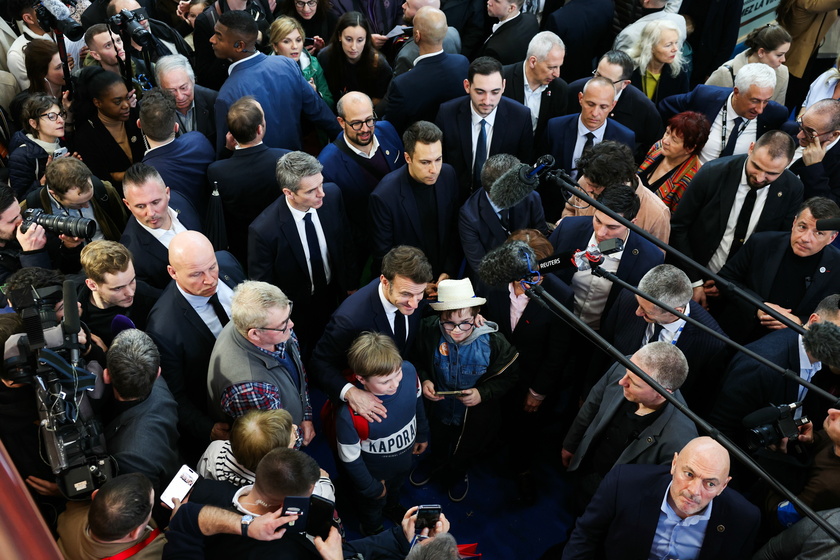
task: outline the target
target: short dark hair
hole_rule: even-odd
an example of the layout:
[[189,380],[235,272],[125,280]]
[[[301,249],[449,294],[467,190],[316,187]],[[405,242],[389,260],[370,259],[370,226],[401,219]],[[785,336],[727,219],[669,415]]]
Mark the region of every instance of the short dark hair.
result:
[[306,453],[287,448],[278,448],[269,452],[260,460],[255,472],[255,488],[278,505],[288,496],[309,496],[312,488],[320,477],[320,469],[316,461]]
[[8,5],[8,14],[15,20],[22,20],[23,12],[29,9],[34,8],[39,4],[39,0],[9,0]]
[[128,329],[119,333],[114,339],[106,355],[107,368],[114,388],[123,399],[132,400],[143,398],[148,396],[158,375],[160,362],[160,353],[149,335],[137,329]]
[[487,158],[481,170],[481,184],[484,190],[489,194],[494,183],[507,171],[516,166],[520,165],[520,161],[516,156],[509,154],[501,154],[495,154]]
[[416,143],[431,144],[442,141],[443,135],[441,130],[433,123],[426,121],[418,121],[409,126],[403,134],[403,138],[404,151],[413,157]]
[[152,507],[152,483],[146,476],[140,473],[131,473],[117,476],[104,483],[91,503],[88,515],[88,522],[91,533],[100,540],[108,542],[122,539],[142,524],[147,523]]
[[700,153],[708,140],[711,126],[706,116],[698,112],[686,111],[675,115],[668,120],[667,125],[676,136],[682,138],[684,147],[692,155],[696,155]]
[[63,285],[65,278],[64,274],[57,270],[52,270],[35,267],[25,267],[17,271],[8,278],[5,287],[6,293],[11,294],[21,289],[28,289],[31,287],[37,289],[48,287],[59,287]]
[[840,218],[840,207],[837,203],[830,199],[825,197],[811,197],[803,202],[797,211],[796,215],[797,217],[807,208],[815,220],[819,220],[836,218]]
[[626,52],[619,50],[610,50],[603,55],[598,61],[605,60],[607,63],[620,66],[622,70],[621,80],[626,80],[630,79],[635,69],[635,64],[630,56]]
[[8,209],[14,204],[18,204],[14,190],[7,184],[0,182],[0,213],[4,212]]
[[165,141],[175,134],[174,128],[176,121],[176,113],[177,109],[175,97],[170,91],[156,87],[142,93],[143,97],[139,113],[142,131],[149,139],[159,142]]
[[614,212],[621,215],[629,221],[634,219],[637,215],[640,207],[640,200],[633,187],[622,184],[617,184],[605,188],[597,200]]
[[78,188],[80,193],[88,192],[92,187],[92,179],[93,175],[89,168],[81,161],[73,157],[65,157],[52,161],[46,168],[45,174],[46,180],[46,184],[49,189],[60,196],[64,196],[68,191],[74,188]]
[[615,183],[630,184],[636,184],[636,166],[632,152],[626,144],[615,141],[605,141],[594,145],[590,149],[583,152],[576,162],[579,175],[585,175],[588,181],[602,188]]
[[389,282],[393,282],[397,275],[406,277],[416,284],[419,284],[431,282],[433,278],[432,268],[428,260],[422,250],[415,247],[405,245],[401,245],[391,249],[383,258],[382,265],[382,274]]
[[227,122],[229,130],[236,141],[240,144],[245,144],[254,140],[257,136],[258,128],[263,122],[263,112],[257,100],[252,96],[243,96],[231,105],[227,115]]
[[468,80],[471,84],[476,74],[488,76],[497,73],[503,76],[502,64],[494,58],[486,56],[482,56],[473,60],[468,69]]
[[[241,39],[249,43],[256,41],[259,31],[258,26],[252,15],[246,11],[242,10],[230,10],[220,14],[218,22]],[[144,95],[144,103],[145,101],[145,93]]]
[[21,114],[21,124],[26,132],[38,139],[38,133],[37,128],[33,127],[29,122],[30,119],[35,120],[37,124],[42,114],[47,112],[54,106],[58,106],[60,111],[63,110],[60,101],[52,95],[44,93],[33,93],[25,102]]
[[93,25],[87,29],[84,35],[85,44],[89,49],[92,47],[93,39],[96,36],[102,33],[109,32],[109,28],[107,24],[103,23],[98,23]]
[[766,148],[772,159],[786,158],[789,162],[793,158],[795,151],[795,143],[789,134],[780,130],[771,130],[763,134],[755,143],[753,153],[761,148]]
[[813,313],[817,314],[824,320],[836,320],[840,312],[840,294],[835,294],[824,297],[818,304]]
[[133,164],[127,169],[123,178],[123,187],[130,185],[140,185],[152,179],[165,184],[161,175],[154,167],[146,163],[140,162]]

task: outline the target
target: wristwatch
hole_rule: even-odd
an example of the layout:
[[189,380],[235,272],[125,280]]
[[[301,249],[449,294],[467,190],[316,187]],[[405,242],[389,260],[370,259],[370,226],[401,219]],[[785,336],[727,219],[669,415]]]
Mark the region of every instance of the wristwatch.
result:
[[246,514],[241,519],[241,532],[243,537],[248,537],[248,528],[254,519],[254,515]]

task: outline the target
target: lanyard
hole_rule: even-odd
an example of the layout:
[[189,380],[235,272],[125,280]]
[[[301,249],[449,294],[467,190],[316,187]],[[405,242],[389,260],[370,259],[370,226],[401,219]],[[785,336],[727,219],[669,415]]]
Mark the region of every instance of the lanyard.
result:
[[[722,120],[721,147],[721,153],[725,149],[728,140],[726,135],[727,131],[728,115],[728,107],[729,101],[727,100],[724,105],[723,109]],[[744,122],[739,126],[739,130],[737,131],[736,138],[740,136],[745,130],[749,126],[750,120],[744,118]]]

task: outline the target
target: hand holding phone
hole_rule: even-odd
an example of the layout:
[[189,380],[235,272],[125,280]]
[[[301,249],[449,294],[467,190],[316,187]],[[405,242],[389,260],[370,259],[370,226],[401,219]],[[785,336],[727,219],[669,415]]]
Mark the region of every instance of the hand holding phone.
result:
[[434,529],[436,523],[440,520],[441,512],[441,507],[438,503],[433,505],[420,505],[417,513],[417,517],[415,523],[415,533],[421,533],[425,529]]
[[199,479],[199,475],[186,465],[182,465],[178,472],[166,488],[161,496],[161,500],[169,509],[174,509],[175,505],[172,498],[176,498],[181,502],[188,495],[196,481]]
[[455,390],[453,391],[435,391],[435,396],[443,397],[448,396],[456,396],[456,397],[464,395],[464,391],[460,390]]

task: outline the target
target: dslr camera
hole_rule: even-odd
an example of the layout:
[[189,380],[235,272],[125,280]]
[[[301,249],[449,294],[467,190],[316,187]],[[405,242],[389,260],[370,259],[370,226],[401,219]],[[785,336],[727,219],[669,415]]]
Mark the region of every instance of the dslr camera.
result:
[[745,417],[743,423],[748,430],[748,446],[751,451],[777,444],[784,438],[792,440],[798,439],[799,434],[798,427],[808,423],[809,419],[804,416],[798,419],[794,417],[795,411],[803,406],[801,402],[767,407],[759,410]]
[[112,30],[125,38],[127,36],[139,45],[143,47],[149,47],[152,43],[152,36],[150,31],[143,27],[137,15],[131,11],[124,9],[119,13],[111,17],[108,22]]
[[57,234],[63,234],[72,237],[83,238],[90,240],[96,232],[96,225],[93,219],[60,215],[46,214],[42,209],[34,208],[29,208],[23,214],[23,221],[20,227],[21,233],[25,233],[31,225],[36,224],[41,225],[45,229],[53,232]]

